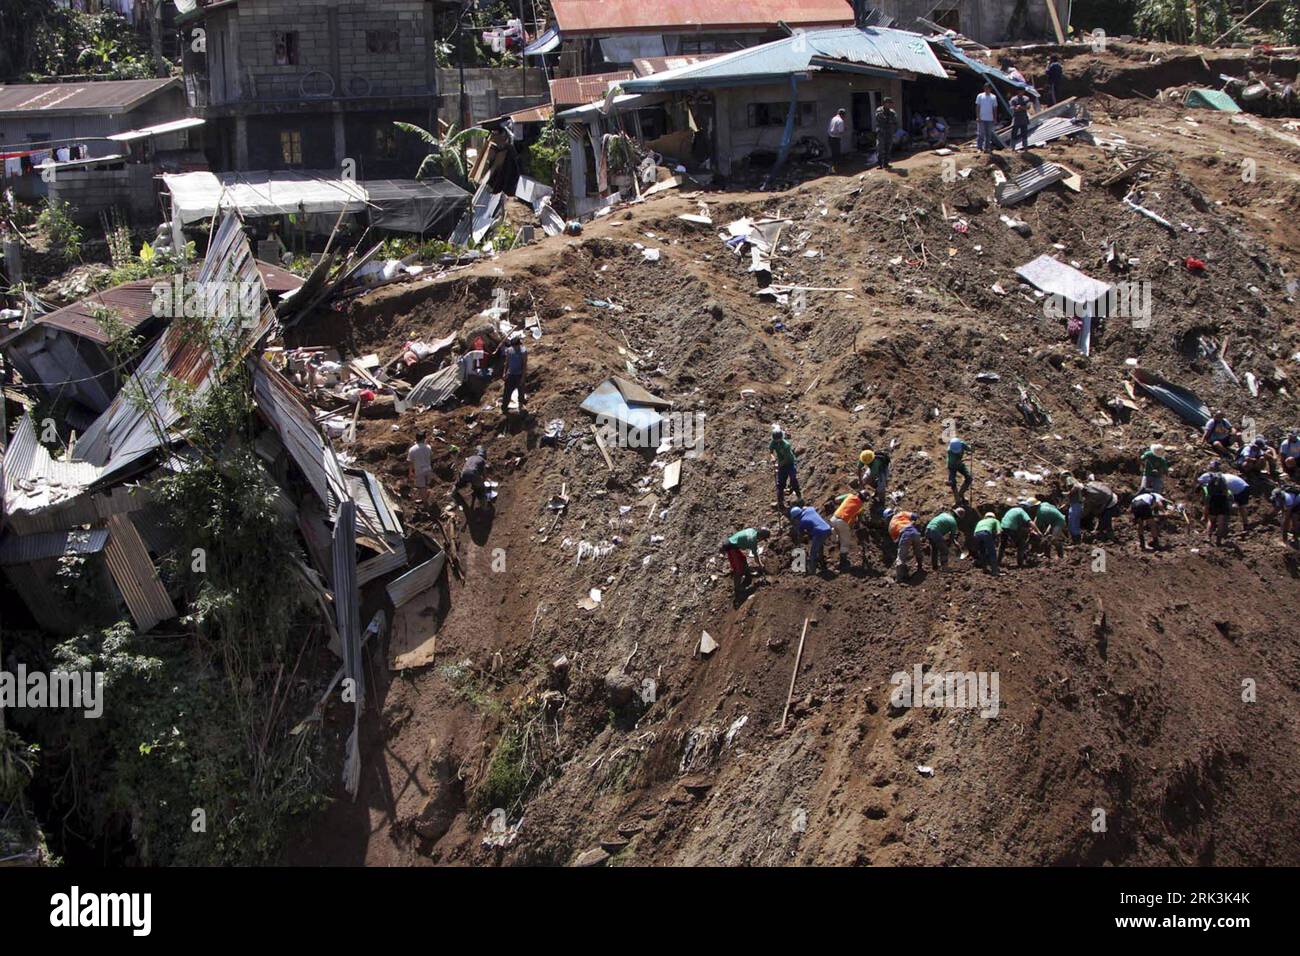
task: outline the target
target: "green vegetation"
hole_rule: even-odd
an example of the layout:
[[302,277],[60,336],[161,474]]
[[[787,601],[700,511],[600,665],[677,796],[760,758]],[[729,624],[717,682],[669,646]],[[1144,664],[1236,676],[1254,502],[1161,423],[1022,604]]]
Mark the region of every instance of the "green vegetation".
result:
[[[1228,31],[1234,21],[1227,0],[1199,0],[1194,12],[1186,0],[1138,0],[1134,21],[1135,33],[1149,38],[1180,43],[1208,43]],[[1234,36],[1230,35],[1226,39],[1231,40]]]
[[481,779],[474,788],[471,802],[477,811],[487,813],[497,808],[503,809],[509,818],[516,815],[532,792],[548,778],[554,768],[556,740],[555,722],[550,710],[552,702],[544,695],[529,695],[514,702],[506,719],[506,724],[497,742]]
[[420,181],[431,175],[439,175],[460,185],[467,185],[467,173],[464,155],[470,137],[477,135],[487,135],[487,131],[479,127],[468,127],[460,131],[453,123],[440,137],[417,125],[396,120],[394,124],[399,130],[419,136],[432,150],[423,160],[414,177]]
[[113,12],[86,13],[58,6],[51,0],[0,0],[0,79],[29,81],[43,77],[91,73],[111,79],[127,79],[153,76],[152,57],[144,50],[139,36],[127,20]]
[[50,251],[69,264],[81,259],[81,246],[84,236],[82,228],[73,221],[71,214],[71,208],[65,201],[46,199],[43,207],[36,221],[37,229],[47,242]]
[[538,138],[528,148],[527,171],[529,176],[547,185],[554,185],[556,166],[561,156],[568,152],[568,137],[564,130],[552,119],[545,124]]

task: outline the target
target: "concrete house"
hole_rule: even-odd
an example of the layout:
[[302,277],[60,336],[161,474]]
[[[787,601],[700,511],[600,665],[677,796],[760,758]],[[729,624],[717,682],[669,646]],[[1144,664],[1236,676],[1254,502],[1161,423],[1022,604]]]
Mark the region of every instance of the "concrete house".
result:
[[1026,3],[1021,0],[865,0],[864,5],[892,18],[894,26],[904,29],[920,29],[917,18],[924,18],[942,28],[955,31],[980,44],[991,46],[1019,41],[1054,41],[1056,37],[1047,2],[1053,3],[1062,30],[1068,29],[1072,0],[1054,0]]
[[433,41],[434,3],[427,0],[388,0],[384,3],[318,0],[177,0],[179,28],[182,32],[186,91],[196,112],[208,120],[208,159],[214,171],[318,169],[342,169],[345,159],[354,160],[356,179],[411,176],[427,150],[423,143],[393,127],[395,119],[433,127],[436,107],[437,72]]
[[742,3],[719,0],[663,0],[654,4],[636,0],[551,0],[555,20],[550,30],[528,47],[531,54],[558,52],[557,76],[574,76],[630,69],[636,59],[730,52],[774,40],[787,35],[779,25],[783,22],[793,29],[850,25],[853,21],[853,10],[847,0],[748,0]]

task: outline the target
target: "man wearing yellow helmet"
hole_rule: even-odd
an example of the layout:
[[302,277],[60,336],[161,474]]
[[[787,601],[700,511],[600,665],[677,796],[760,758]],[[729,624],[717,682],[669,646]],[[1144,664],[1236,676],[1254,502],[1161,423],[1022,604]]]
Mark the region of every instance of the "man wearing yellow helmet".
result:
[[890,457],[889,452],[883,451],[877,452],[871,449],[866,449],[859,454],[858,481],[859,486],[865,485],[873,488],[875,501],[879,504],[883,502],[886,494],[889,473]]

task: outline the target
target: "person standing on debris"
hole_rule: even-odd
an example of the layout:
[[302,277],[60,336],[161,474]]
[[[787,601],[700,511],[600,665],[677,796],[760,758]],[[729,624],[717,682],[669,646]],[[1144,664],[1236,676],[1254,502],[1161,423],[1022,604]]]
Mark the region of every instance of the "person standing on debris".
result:
[[910,521],[901,529],[898,541],[898,548],[895,564],[896,580],[901,583],[909,579],[910,575],[909,566],[910,561],[915,560],[917,573],[924,572],[924,563],[922,543],[923,539],[921,532],[916,523],[918,517],[913,514]]
[[408,449],[407,456],[409,474],[418,498],[422,503],[427,501],[430,479],[432,475],[432,450],[427,441],[427,433],[422,430],[417,432],[415,443]]
[[471,488],[472,493],[471,500],[474,509],[488,501],[488,490],[485,483],[485,475],[488,468],[484,446],[478,446],[473,455],[466,459],[451,495],[464,510],[470,510],[461,496],[460,489],[467,487]]
[[1039,532],[1032,522],[1028,511],[1019,505],[1008,510],[1000,520],[1001,534],[999,545],[999,561],[1003,555],[1008,542],[1014,544],[1016,551],[1017,567],[1024,567],[1026,560],[1030,536],[1039,537]]
[[838,172],[837,167],[842,155],[843,138],[846,131],[846,121],[847,113],[845,109],[841,108],[832,117],[827,128],[827,137],[831,160],[831,166],[832,172]]
[[795,500],[802,505],[802,497],[797,475],[797,465],[792,442],[786,437],[778,424],[773,424],[769,451],[772,459],[775,475],[778,510],[785,510],[785,489],[787,481],[795,495]]
[[991,156],[997,141],[997,137],[995,128],[998,114],[998,102],[992,83],[986,83],[983,90],[976,98],[977,134],[977,149]]
[[[867,501],[864,488],[835,498],[836,508],[831,518],[830,525],[837,535],[840,570],[847,570],[851,564],[849,555],[856,537],[857,523]],[[866,541],[860,541],[864,569],[867,562]]]
[[1028,149],[1028,141],[1030,117],[1030,110],[1033,105],[1033,100],[1022,90],[1010,99],[1009,103],[1012,113],[1011,149],[1015,151],[1017,140],[1021,142],[1023,151]]
[[1140,455],[1141,480],[1139,491],[1163,493],[1164,479],[1170,467],[1168,459],[1163,456],[1163,446],[1159,444],[1153,444]]
[[1220,411],[1216,411],[1206,423],[1203,434],[1205,442],[1220,454],[1229,458],[1234,458],[1233,446],[1239,443],[1239,438],[1228,418]]
[[1172,508],[1172,503],[1156,491],[1147,491],[1134,496],[1129,506],[1138,532],[1140,550],[1147,551],[1146,532],[1149,526],[1151,532],[1151,551],[1160,548],[1159,533],[1159,517]]
[[998,539],[1001,533],[1001,526],[994,512],[987,512],[976,525],[974,534],[975,542],[975,553],[977,565],[983,566],[990,573],[996,576],[999,572],[998,559]]
[[823,567],[825,562],[823,550],[824,544],[831,532],[831,527],[813,507],[792,507],[789,511],[789,516],[793,524],[792,534],[797,547],[805,534],[809,537],[811,545],[805,572],[811,574]]
[[1064,71],[1058,55],[1053,54],[1050,58],[1046,71],[1047,85],[1047,105],[1052,106],[1058,104],[1061,87],[1064,79]]
[[[966,493],[970,486],[972,479],[971,473],[963,459],[966,453],[972,450],[972,446],[959,438],[955,437],[948,442],[946,460],[948,472],[948,482],[958,503],[964,501]],[[964,480],[959,491],[956,480],[958,473],[963,476]]]
[[1054,546],[1058,557],[1064,558],[1064,537],[1067,521],[1066,516],[1052,504],[1034,499],[1030,499],[1035,524],[1043,544],[1043,548],[1049,566],[1052,562],[1051,554]]
[[965,509],[959,507],[953,510],[943,511],[933,517],[926,525],[925,536],[929,546],[932,570],[947,569],[950,546],[957,544],[959,520],[965,517]]
[[891,97],[885,96],[874,115],[877,144],[877,166],[881,169],[890,169],[890,162],[896,134],[899,127],[899,119],[893,107],[893,101]]
[[737,597],[742,594],[752,575],[745,552],[751,552],[760,571],[765,571],[758,549],[760,541],[767,540],[770,536],[770,529],[764,528],[746,528],[729,536],[722,544],[720,550],[727,558]]
[[1207,534],[1214,532],[1217,543],[1221,545],[1229,532],[1229,517],[1231,509],[1231,496],[1222,467],[1221,461],[1215,460],[1210,463],[1209,470],[1198,477],[1198,484],[1203,485],[1205,500],[1205,525]]
[[517,335],[507,343],[503,343],[499,350],[504,351],[504,385],[502,401],[502,415],[508,415],[510,400],[517,390],[520,413],[525,411],[527,398],[524,383],[527,367],[527,351],[522,344],[522,336]]

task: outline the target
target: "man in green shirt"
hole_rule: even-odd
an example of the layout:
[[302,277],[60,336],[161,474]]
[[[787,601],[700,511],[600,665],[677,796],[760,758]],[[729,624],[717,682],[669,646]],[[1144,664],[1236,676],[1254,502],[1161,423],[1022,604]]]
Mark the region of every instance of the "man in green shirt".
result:
[[999,573],[997,541],[1001,531],[1001,525],[994,513],[988,511],[976,525],[974,533],[976,562],[995,576]]
[[758,549],[759,542],[770,538],[770,531],[766,528],[747,528],[731,535],[722,543],[720,550],[727,558],[732,576],[737,599],[739,599],[751,577],[751,572],[744,552],[749,550],[760,570],[765,571]]
[[1148,492],[1163,493],[1164,475],[1169,471],[1170,463],[1168,459],[1163,456],[1163,446],[1159,444],[1153,444],[1140,455],[1141,477],[1139,492]]
[[788,482],[796,497],[796,501],[799,505],[803,504],[797,473],[796,460],[792,443],[784,434],[780,426],[773,423],[771,440],[769,449],[775,473],[778,510],[785,512],[785,487]]
[[1016,546],[1017,567],[1023,567],[1026,559],[1028,542],[1031,535],[1038,537],[1038,532],[1024,507],[1017,506],[1008,510],[1001,519],[1002,536],[999,547],[999,559],[1004,554],[1008,540]]
[[925,536],[929,546],[932,570],[947,569],[949,550],[951,545],[956,543],[960,521],[965,515],[965,509],[960,507],[954,510],[943,511],[933,517],[926,526]]
[[1052,562],[1051,553],[1054,545],[1059,557],[1063,558],[1064,546],[1064,534],[1067,522],[1064,514],[1052,504],[1030,499],[1035,524],[1042,542],[1048,565]]

